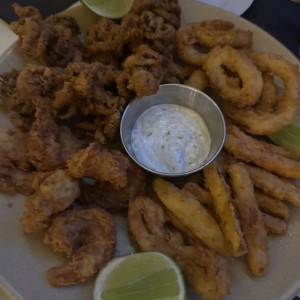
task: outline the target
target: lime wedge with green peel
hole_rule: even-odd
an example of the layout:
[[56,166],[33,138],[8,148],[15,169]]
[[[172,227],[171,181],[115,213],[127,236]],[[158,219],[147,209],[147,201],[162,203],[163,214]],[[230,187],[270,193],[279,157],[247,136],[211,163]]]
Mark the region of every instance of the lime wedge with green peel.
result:
[[157,252],[144,252],[113,259],[99,274],[96,280],[94,291],[94,300],[158,300],[183,300],[185,296],[185,285],[180,270],[174,261],[164,254]]
[[80,0],[82,4],[83,4],[96,14],[100,16],[111,18],[115,19],[120,18],[127,14],[130,10],[133,4],[133,0]]

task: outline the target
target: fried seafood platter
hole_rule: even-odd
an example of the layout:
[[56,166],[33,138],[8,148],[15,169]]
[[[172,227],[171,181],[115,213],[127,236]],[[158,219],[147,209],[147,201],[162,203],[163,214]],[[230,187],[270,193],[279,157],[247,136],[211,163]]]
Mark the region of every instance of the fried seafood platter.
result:
[[[0,245],[0,282],[21,299],[92,299],[94,277],[111,258],[139,251],[161,251],[173,258],[181,269],[188,287],[187,300],[252,299],[291,299],[300,287],[300,208],[300,188],[296,187],[300,176],[300,159],[288,151],[271,144],[265,137],[291,122],[297,112],[299,104],[299,62],[284,46],[252,24],[225,11],[192,1],[166,1],[144,0],[135,2],[132,11],[121,20],[115,21],[94,16],[79,4],[63,14],[43,18],[35,7],[13,6],[20,19],[9,25],[19,38],[14,47],[0,55],[0,98],[2,106],[0,136]],[[120,119],[127,104],[135,97],[153,94],[161,83],[185,83],[216,96],[225,115],[227,124],[227,136],[223,150],[216,160],[199,173],[191,177],[173,181],[155,177],[144,172],[127,157],[118,136]]]

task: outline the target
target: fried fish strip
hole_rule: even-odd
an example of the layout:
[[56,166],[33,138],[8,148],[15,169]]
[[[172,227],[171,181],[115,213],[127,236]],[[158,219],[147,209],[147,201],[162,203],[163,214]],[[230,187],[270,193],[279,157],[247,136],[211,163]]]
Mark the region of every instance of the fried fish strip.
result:
[[239,214],[239,218],[248,250],[247,259],[249,268],[253,275],[258,276],[264,275],[268,270],[269,265],[268,246],[268,240],[267,233],[264,227],[263,219],[260,212],[255,198],[254,189],[249,175],[245,166],[241,163],[237,163],[229,166],[227,170],[229,175],[232,188],[235,198],[235,205],[237,208]]
[[239,220],[237,219],[232,202],[230,189],[225,180],[219,168],[218,164],[218,160],[215,160],[206,167],[205,166],[204,171],[205,185],[209,190],[212,196],[213,201],[214,209],[219,219],[220,225],[231,252],[231,255],[235,256],[235,257],[244,255],[247,251],[247,249],[240,226]]
[[156,201],[147,196],[140,196],[135,198],[131,201],[128,213],[128,221],[130,233],[139,250],[146,251],[160,251],[171,257],[177,262],[181,269],[185,279],[190,286],[206,300],[221,300],[224,296],[228,294],[231,283],[226,260],[211,250],[205,248],[200,245],[192,245],[187,243],[181,233],[175,228],[170,226],[163,209],[161,205]]
[[295,206],[300,207],[300,188],[295,185],[290,181],[284,178],[281,178],[270,172],[261,168],[256,167],[248,165],[247,168],[254,186],[259,189],[260,189],[266,194],[270,196],[281,200],[285,200],[289,202]]
[[227,246],[226,241],[218,224],[196,198],[190,193],[179,189],[171,183],[159,178],[154,180],[153,185],[154,190],[162,203],[180,223],[182,223],[185,228],[205,244],[209,248],[223,255],[228,255],[229,251]]
[[241,131],[239,128],[233,125],[229,125],[227,128],[227,134],[224,146],[226,150],[230,153],[237,159],[247,162],[251,162],[258,166],[262,167],[280,176],[296,179],[300,179],[300,160],[292,159],[285,156],[281,154],[276,151],[271,151],[270,146],[266,146],[267,143],[262,141],[257,140]]

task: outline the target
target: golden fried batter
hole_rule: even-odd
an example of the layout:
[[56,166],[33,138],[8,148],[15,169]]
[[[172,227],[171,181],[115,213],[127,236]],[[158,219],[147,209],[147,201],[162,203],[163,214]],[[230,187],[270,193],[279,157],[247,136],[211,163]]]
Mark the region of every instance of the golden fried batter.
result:
[[71,177],[65,170],[57,170],[52,172],[40,173],[40,175],[36,175],[33,186],[36,192],[32,196],[28,197],[25,204],[26,210],[22,215],[21,222],[25,233],[36,233],[41,231],[48,227],[52,216],[64,210],[71,205],[74,200],[80,195],[79,182]]
[[96,142],[92,142],[87,148],[81,150],[76,153],[68,160],[67,165],[70,173],[73,177],[78,178],[87,177],[91,177],[99,181],[104,181],[110,183],[113,189],[119,189],[125,187],[130,179],[128,176],[128,171],[130,167],[129,159],[123,154],[117,150],[111,150],[101,149],[100,145]]
[[52,286],[64,286],[81,283],[86,281],[95,274],[99,272],[104,265],[112,258],[115,250],[116,238],[114,221],[111,215],[101,208],[84,208],[80,209],[75,209],[67,211],[57,216],[53,221],[47,232],[44,240],[45,244],[49,245],[54,251],[66,254],[68,258],[68,262],[64,265],[51,268],[47,273],[47,279]]

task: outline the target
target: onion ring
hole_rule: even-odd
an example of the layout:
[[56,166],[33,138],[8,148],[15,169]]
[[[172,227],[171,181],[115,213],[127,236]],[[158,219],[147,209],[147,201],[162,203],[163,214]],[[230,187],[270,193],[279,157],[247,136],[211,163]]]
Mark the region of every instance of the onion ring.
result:
[[[222,47],[217,46],[210,51],[204,64],[203,68],[207,75],[211,86],[218,91],[221,97],[225,100],[235,104],[237,107],[242,108],[256,103],[260,96],[263,84],[261,73],[245,53],[228,46]],[[231,84],[229,83],[232,77],[228,75],[224,67],[228,69],[232,72],[237,73],[242,83],[242,87],[237,88],[235,84]]]
[[275,133],[290,123],[297,114],[300,98],[300,79],[298,66],[292,64],[280,56],[273,54],[260,52],[262,53],[252,53],[251,56],[254,62],[262,72],[270,72],[279,77],[284,83],[284,92],[277,103],[274,107],[274,111],[264,111],[263,113],[254,107],[249,107],[243,110],[229,103],[224,103],[224,113],[237,123],[243,126],[248,133],[259,135],[265,135]]

